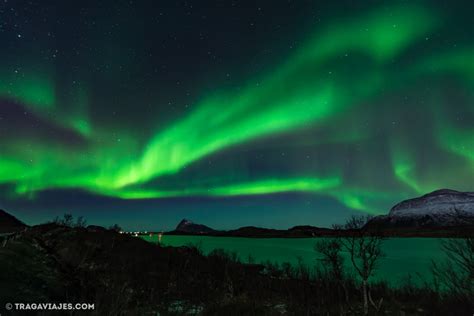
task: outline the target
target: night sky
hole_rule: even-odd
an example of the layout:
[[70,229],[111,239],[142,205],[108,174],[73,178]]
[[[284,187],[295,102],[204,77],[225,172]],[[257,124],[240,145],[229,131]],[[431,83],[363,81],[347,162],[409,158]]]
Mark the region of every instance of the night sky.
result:
[[356,213],[384,214],[398,201],[441,188],[474,191],[474,5],[472,1],[124,1],[28,1],[0,0],[0,206],[30,224],[40,223],[65,213],[84,216],[91,224],[109,225],[116,223],[127,229],[171,229],[184,217],[224,230],[245,225],[286,228],[299,224],[328,226]]

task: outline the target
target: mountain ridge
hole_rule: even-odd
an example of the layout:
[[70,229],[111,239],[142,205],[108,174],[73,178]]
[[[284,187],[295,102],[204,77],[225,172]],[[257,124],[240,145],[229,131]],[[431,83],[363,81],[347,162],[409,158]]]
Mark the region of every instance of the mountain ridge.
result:
[[[409,237],[413,236],[438,237],[464,235],[474,235],[474,192],[464,192],[448,189],[439,189],[421,196],[402,201],[393,206],[387,214],[373,217],[363,228],[388,236],[404,236]],[[350,233],[351,232],[343,232],[329,228],[324,228],[308,225],[298,225],[285,230],[250,226],[246,226],[227,231],[215,230],[204,225],[190,222],[194,225],[206,227],[209,231],[202,231],[198,234],[225,237],[247,237],[276,238],[332,236]],[[180,234],[179,230],[175,230],[166,234]],[[185,234],[194,234],[190,230]]]
[[195,234],[202,234],[215,232],[215,230],[205,225],[199,224],[197,224],[185,218],[184,219],[180,221],[180,222],[175,229],[176,232],[190,233]]
[[474,193],[470,192],[463,192],[447,189],[440,189],[424,195],[423,196],[405,200],[392,207],[388,215],[393,216],[413,215],[414,216],[437,213],[445,213],[466,212],[474,214]]
[[[393,206],[387,214],[376,216],[370,219],[363,229],[371,230],[378,234],[390,236],[411,236],[442,237],[464,235],[474,235],[474,192],[463,192],[447,189],[440,189],[424,195],[402,201]],[[220,237],[279,238],[295,237],[295,238],[344,235],[352,232],[307,225],[299,225],[286,229],[276,229],[251,226],[246,226],[231,230],[217,230],[205,225],[196,223],[185,218],[179,222],[174,231],[164,233],[170,235],[204,235]],[[0,210],[0,234],[14,233],[23,230],[28,226],[4,210]]]
[[373,218],[369,224],[369,227],[381,229],[394,229],[399,228],[408,229],[437,228],[456,227],[461,230],[464,229],[474,229],[474,193],[468,192],[463,192],[447,189],[440,189],[419,197],[402,201],[394,206],[387,215],[383,215]]
[[16,217],[1,209],[0,210],[0,234],[14,233],[15,232],[20,231],[28,227],[27,225],[18,219]]

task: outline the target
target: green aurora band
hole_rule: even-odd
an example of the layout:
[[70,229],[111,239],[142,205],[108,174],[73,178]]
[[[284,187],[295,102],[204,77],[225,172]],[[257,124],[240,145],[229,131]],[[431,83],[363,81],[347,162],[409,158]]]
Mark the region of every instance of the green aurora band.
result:
[[[405,6],[378,9],[358,17],[332,24],[314,34],[295,54],[273,70],[247,82],[239,91],[220,90],[200,100],[187,115],[165,126],[157,125],[156,133],[143,144],[124,131],[111,131],[87,119],[91,107],[88,88],[84,84],[70,87],[67,97],[58,97],[53,66],[41,67],[32,64],[22,77],[0,74],[0,97],[19,103],[54,126],[68,129],[88,145],[84,147],[65,149],[62,144],[53,140],[19,138],[0,147],[0,184],[13,184],[12,197],[34,197],[36,192],[49,189],[83,189],[97,194],[126,199],[136,199],[187,196],[221,196],[254,195],[288,192],[308,192],[333,197],[352,209],[373,213],[384,212],[385,202],[447,186],[466,190],[474,174],[474,128],[454,125],[444,114],[446,101],[441,94],[434,94],[432,103],[425,105],[427,120],[435,122],[428,130],[424,126],[422,132],[431,134],[430,147],[420,154],[418,144],[407,134],[386,132],[384,141],[390,149],[389,163],[382,174],[350,177],[339,159],[327,163],[331,166],[309,174],[302,172],[292,175],[278,174],[256,178],[237,177],[232,181],[215,177],[207,181],[194,181],[185,186],[153,185],[153,181],[164,177],[179,178],[187,167],[215,154],[251,141],[265,141],[266,137],[291,134],[310,128],[331,128],[333,137],[311,139],[313,146],[354,145],[368,140],[376,126],[362,127],[366,115],[379,114],[389,96],[401,91],[414,95],[416,86],[431,83],[434,91],[446,77],[453,78],[474,113],[474,48],[468,45],[427,52],[406,58],[414,50],[440,29],[444,22],[442,13],[422,6]],[[367,172],[378,161],[368,153],[357,168]],[[387,185],[369,184],[375,178],[391,179]],[[352,121],[361,124],[360,129],[345,125],[334,128],[335,124],[347,123]],[[439,155],[441,160],[419,159],[424,155]]]

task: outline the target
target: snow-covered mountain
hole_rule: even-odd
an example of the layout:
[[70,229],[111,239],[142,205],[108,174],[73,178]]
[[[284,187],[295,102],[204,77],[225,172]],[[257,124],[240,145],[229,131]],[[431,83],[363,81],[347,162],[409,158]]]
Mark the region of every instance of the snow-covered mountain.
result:
[[433,227],[474,225],[474,193],[468,192],[460,192],[453,190],[441,189],[419,197],[403,201],[394,206],[390,211],[388,215],[375,217],[371,222],[371,226],[374,225],[387,227]]
[[420,197],[404,201],[394,206],[389,213],[390,216],[408,216],[433,215],[454,214],[458,212],[463,213],[469,213],[474,216],[474,193],[470,192],[459,192],[454,190],[442,189],[443,190],[438,190]]

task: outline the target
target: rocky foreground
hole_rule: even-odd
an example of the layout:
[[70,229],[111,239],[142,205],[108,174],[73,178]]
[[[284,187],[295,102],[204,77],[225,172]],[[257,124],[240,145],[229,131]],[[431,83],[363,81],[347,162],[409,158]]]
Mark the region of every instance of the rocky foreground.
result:
[[[243,263],[234,255],[218,249],[204,257],[198,247],[163,247],[117,231],[97,226],[84,227],[82,222],[73,225],[57,222],[29,227],[6,212],[0,210],[0,315],[18,315],[2,309],[6,302],[41,303],[51,302],[94,303],[95,310],[82,313],[89,315],[361,315],[360,279],[349,273],[337,279],[326,269],[315,271],[313,267],[284,265]],[[440,190],[415,199],[404,201],[394,207],[389,214],[373,218],[363,229],[389,236],[412,236],[465,237],[467,248],[455,249],[454,256],[469,254],[472,259],[474,226],[473,215],[473,194],[446,190]],[[408,282],[399,288],[391,288],[383,282],[370,283],[370,293],[380,301],[383,297],[383,304],[377,307],[379,314],[404,315],[470,315],[474,307],[473,286],[461,293],[457,290],[448,293],[436,287],[438,277],[465,284],[466,277],[455,281],[456,270],[445,270],[445,275],[434,275],[423,287],[415,287]],[[355,231],[302,226],[281,230],[249,227],[223,232],[184,219],[178,226],[175,234],[207,234],[215,236],[256,237],[292,237],[351,236]],[[55,311],[52,315],[63,315]],[[46,312],[38,315],[50,315]]]
[[[95,310],[82,313],[89,315],[339,315],[362,315],[359,281],[349,274],[337,281],[324,270],[314,273],[311,267],[283,265],[279,267],[272,264],[244,264],[234,255],[217,250],[205,256],[195,247],[161,247],[138,238],[96,226],[72,227],[51,223],[32,227],[0,239],[0,307],[7,302],[39,303],[44,302],[79,302],[94,303]],[[401,288],[393,289],[382,283],[372,283],[371,294],[378,299],[383,298],[380,313],[398,315],[462,315],[473,309],[472,304],[454,295],[443,295],[430,287],[416,288],[408,283]],[[16,315],[3,310],[1,315]],[[50,315],[62,315],[60,311]]]
[[[175,248],[160,247],[149,242],[97,226],[83,227],[69,227],[52,223],[32,227],[25,231],[4,237],[0,242],[0,309],[8,302],[87,302],[95,304],[94,315],[143,315],[160,313],[165,316],[172,312],[179,315],[192,308],[203,309],[203,302],[209,302],[223,295],[232,296],[242,289],[235,289],[225,281],[229,278],[249,280],[248,286],[259,277],[259,270],[264,267],[256,265],[245,265],[214,257],[203,257],[196,249],[187,247]],[[3,315],[8,315],[8,311],[0,310]]]

